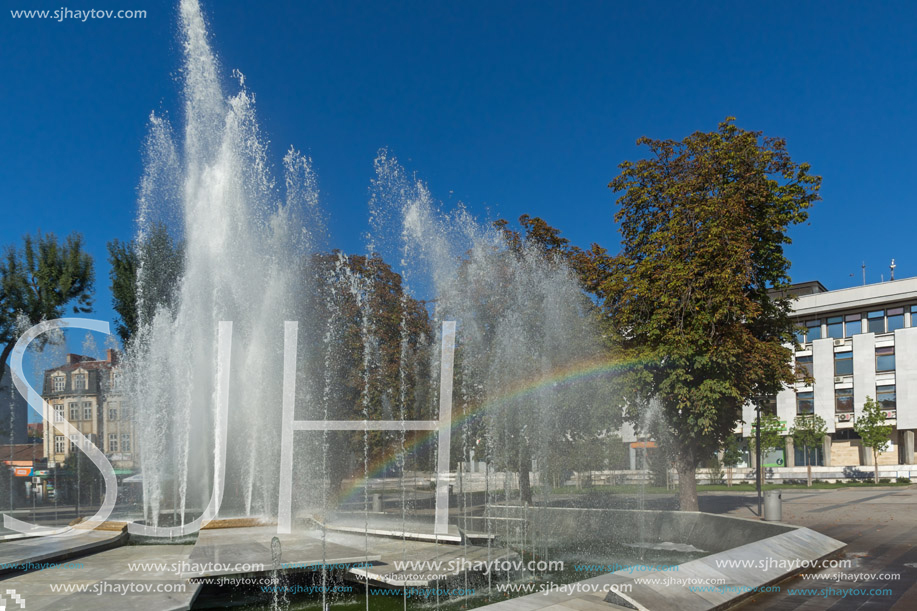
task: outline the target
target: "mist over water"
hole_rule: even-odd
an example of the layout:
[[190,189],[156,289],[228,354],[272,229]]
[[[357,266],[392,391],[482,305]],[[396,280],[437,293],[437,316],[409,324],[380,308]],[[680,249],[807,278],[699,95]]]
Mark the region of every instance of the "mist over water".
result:
[[[292,148],[284,158],[281,184],[272,176],[252,97],[239,73],[233,74],[236,93],[226,93],[198,2],[182,0],[180,7],[184,116],[179,130],[164,116],[151,115],[138,203],[139,303],[140,329],[127,350],[129,393],[139,423],[145,519],[155,526],[169,513],[177,526],[199,515],[211,497],[220,430],[216,418],[217,322],[233,321],[233,337],[225,491],[221,515],[273,516],[277,515],[284,320],[299,321],[296,419],[435,419],[439,370],[438,331],[445,319],[458,323],[452,469],[473,450],[495,470],[518,471],[532,460],[542,469],[551,461],[552,445],[574,425],[584,427],[604,403],[607,383],[586,380],[573,384],[557,374],[601,357],[600,332],[573,272],[531,244],[512,251],[498,231],[459,208],[445,213],[424,184],[408,175],[389,152],[380,152],[371,181],[366,259],[338,253],[320,255],[326,236],[312,161]],[[334,479],[372,477],[375,463],[424,466],[423,460],[406,457],[412,440],[398,431],[381,439],[361,434],[341,444],[333,433],[294,434],[294,512],[327,512],[341,501]],[[382,316],[371,281],[386,270],[371,260],[376,252],[399,275],[401,312],[396,321]],[[163,233],[181,248],[179,257],[163,244]]]

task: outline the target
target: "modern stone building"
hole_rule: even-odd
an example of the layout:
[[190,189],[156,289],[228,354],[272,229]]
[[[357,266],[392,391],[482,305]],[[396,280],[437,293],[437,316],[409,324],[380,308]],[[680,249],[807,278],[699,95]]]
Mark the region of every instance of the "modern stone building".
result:
[[[800,327],[797,337],[800,348],[793,353],[799,380],[769,400],[762,402],[762,410],[774,412],[789,429],[797,415],[816,414],[826,420],[828,431],[824,445],[809,455],[811,464],[837,467],[872,465],[872,452],[862,447],[852,425],[868,397],[878,400],[886,411],[886,422],[894,426],[890,449],[879,456],[879,465],[914,464],[914,436],[917,429],[917,281],[917,277],[831,291],[817,282],[793,285],[788,292],[795,297],[794,316]],[[804,456],[788,436],[785,466],[804,465]],[[753,436],[756,411],[753,405],[743,409],[743,436]]]
[[44,410],[44,451],[49,467],[61,465],[75,448],[76,437],[68,435],[54,428],[53,423],[68,422],[106,454],[115,469],[133,469],[136,446],[135,434],[130,410],[124,399],[117,352],[108,349],[105,361],[76,354],[68,354],[65,365],[45,371],[43,388]]

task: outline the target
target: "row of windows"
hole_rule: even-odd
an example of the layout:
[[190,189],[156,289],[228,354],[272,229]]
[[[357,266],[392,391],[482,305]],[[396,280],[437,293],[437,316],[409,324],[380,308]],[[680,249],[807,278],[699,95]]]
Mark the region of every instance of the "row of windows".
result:
[[[876,373],[882,373],[894,372],[896,368],[895,351],[893,346],[875,348],[875,355]],[[834,376],[853,376],[853,351],[848,351],[834,353]],[[813,355],[796,357],[796,373],[798,381],[802,381],[813,378]]]
[[[853,388],[835,389],[835,414],[854,413],[854,393]],[[876,400],[884,410],[896,410],[896,386],[892,385],[876,386]],[[796,399],[797,415],[814,414],[814,391],[805,392],[797,392]]]
[[[69,405],[69,421],[92,421],[94,416],[93,404],[90,402],[71,402]],[[122,420],[131,418],[128,407],[121,407],[119,412],[119,408],[115,403],[108,408],[107,413],[109,422],[118,420],[120,415]],[[63,405],[58,404],[54,406],[56,422],[63,422],[65,414]]]
[[[796,333],[796,340],[801,345],[823,338],[833,338],[837,339],[848,338],[861,333],[873,333],[877,334],[890,333],[905,327],[905,307],[900,307],[870,311],[865,314],[853,314],[810,320],[803,323]],[[911,327],[917,327],[917,304],[909,307],[911,314]]]
[[[75,373],[71,375],[71,388],[74,390],[88,390],[88,377],[86,373]],[[61,392],[66,390],[66,382],[67,376],[64,374],[52,376],[52,390],[56,392]],[[122,375],[118,372],[112,372],[110,377],[112,389],[119,389],[121,386]]]
[[[131,452],[131,435],[128,433],[119,434],[113,433],[108,436],[108,453],[119,452],[127,453]],[[62,435],[55,435],[55,453],[60,454],[65,452],[67,439]],[[78,444],[78,438],[75,434],[70,437],[70,451],[76,451]]]

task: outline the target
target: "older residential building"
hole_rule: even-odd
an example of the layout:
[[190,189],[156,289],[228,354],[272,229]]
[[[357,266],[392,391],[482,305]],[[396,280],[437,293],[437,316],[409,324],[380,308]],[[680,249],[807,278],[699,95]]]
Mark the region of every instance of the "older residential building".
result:
[[129,407],[125,402],[122,387],[122,375],[119,369],[118,354],[108,349],[105,361],[76,354],[68,354],[66,364],[46,371],[44,375],[44,387],[42,395],[44,400],[44,450],[49,466],[61,465],[75,448],[77,437],[54,428],[55,423],[69,423],[105,453],[115,469],[133,469],[136,446],[133,423]]
[[[831,291],[817,282],[794,285],[789,291],[794,297],[794,316],[799,325],[798,348],[793,355],[799,381],[762,404],[762,409],[774,411],[789,429],[798,415],[817,414],[827,422],[828,433],[823,446],[811,452],[809,458],[812,464],[837,467],[873,464],[871,451],[863,447],[852,425],[869,397],[880,402],[893,429],[890,449],[879,456],[879,465],[914,465],[914,435],[917,428],[917,277]],[[786,467],[804,463],[805,455],[787,438]],[[748,405],[743,409],[743,434],[747,437],[753,435],[756,407]]]

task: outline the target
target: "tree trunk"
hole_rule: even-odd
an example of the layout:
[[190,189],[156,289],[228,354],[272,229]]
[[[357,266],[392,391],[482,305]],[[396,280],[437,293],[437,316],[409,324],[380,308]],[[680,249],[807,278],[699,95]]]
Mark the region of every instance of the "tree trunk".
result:
[[879,483],[879,476],[878,453],[876,449],[877,448],[873,448],[874,466],[874,483],[877,484]]
[[731,488],[733,481],[733,467],[728,467],[727,470],[727,486]]
[[689,456],[681,456],[677,463],[679,498],[679,509],[682,511],[699,511],[697,490],[696,473],[696,465],[693,459],[693,453]]
[[806,454],[807,478],[807,487],[812,487],[812,472],[809,457],[808,451],[808,447],[803,447]]

